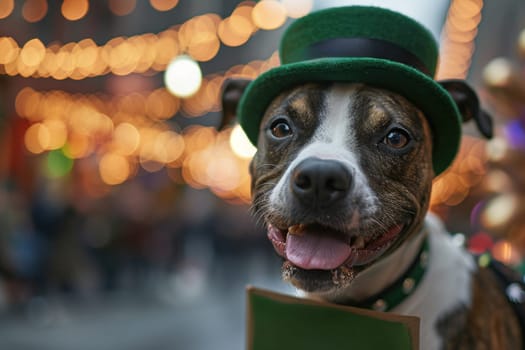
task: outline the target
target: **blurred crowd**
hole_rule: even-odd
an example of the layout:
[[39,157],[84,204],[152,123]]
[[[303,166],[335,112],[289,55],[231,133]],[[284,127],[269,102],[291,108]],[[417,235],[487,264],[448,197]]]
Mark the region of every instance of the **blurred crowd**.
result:
[[264,260],[271,259],[272,252],[261,229],[256,227],[246,205],[229,204],[208,192],[174,184],[161,173],[146,174],[124,184],[99,198],[75,197],[75,189],[67,180],[43,178],[30,196],[20,190],[14,181],[4,181],[0,188],[0,306],[9,310],[21,310],[35,297],[60,296],[78,298],[96,298],[107,293],[124,290],[135,293],[159,292],[158,287],[171,281],[170,297],[176,297],[175,293],[197,293],[211,280],[219,280],[227,286],[229,280],[237,278],[235,269],[244,264],[251,257]]

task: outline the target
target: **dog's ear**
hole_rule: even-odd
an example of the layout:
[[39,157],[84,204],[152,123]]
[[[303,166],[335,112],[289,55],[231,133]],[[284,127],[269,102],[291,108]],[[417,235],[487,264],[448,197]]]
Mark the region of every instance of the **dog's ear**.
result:
[[451,80],[443,80],[438,82],[441,86],[447,90],[457,105],[464,122],[474,119],[477,127],[481,134],[487,138],[492,138],[493,134],[493,124],[491,116],[481,108],[477,94],[467,83],[462,80],[449,79]]
[[247,79],[243,79],[237,78],[233,79],[231,78],[225,80],[222,87],[222,120],[219,129],[220,131],[226,127],[231,125],[236,116],[236,110],[239,102],[246,88],[251,81],[252,80]]

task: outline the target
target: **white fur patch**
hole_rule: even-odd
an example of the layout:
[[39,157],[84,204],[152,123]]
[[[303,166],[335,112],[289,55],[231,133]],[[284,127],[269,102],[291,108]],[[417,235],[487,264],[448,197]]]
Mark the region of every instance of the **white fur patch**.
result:
[[391,312],[417,316],[421,318],[420,331],[420,342],[422,350],[428,350],[441,349],[441,340],[436,330],[436,323],[444,315],[460,305],[471,306],[471,275],[476,267],[474,260],[468,253],[454,244],[450,235],[444,227],[441,221],[432,214],[428,214],[425,223],[425,227],[428,232],[430,249],[429,264],[424,278],[414,293]]

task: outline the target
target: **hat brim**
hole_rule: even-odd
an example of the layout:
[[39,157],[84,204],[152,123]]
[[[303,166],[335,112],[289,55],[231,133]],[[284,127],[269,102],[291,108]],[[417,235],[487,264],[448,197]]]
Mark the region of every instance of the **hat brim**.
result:
[[281,92],[303,83],[316,82],[351,82],[368,84],[375,87],[382,88],[398,93],[414,104],[425,114],[433,134],[433,166],[436,176],[444,171],[452,162],[455,157],[460,143],[461,131],[461,116],[455,103],[447,91],[431,78],[411,67],[388,60],[372,58],[324,58],[283,65],[269,70],[250,83],[240,101],[237,112],[239,122],[252,143],[257,145],[260,123],[268,106]]

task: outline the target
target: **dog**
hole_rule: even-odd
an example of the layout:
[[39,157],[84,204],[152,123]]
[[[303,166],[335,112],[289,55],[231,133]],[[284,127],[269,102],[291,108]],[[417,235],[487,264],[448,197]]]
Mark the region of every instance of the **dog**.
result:
[[[503,268],[492,269],[479,267],[474,257],[454,242],[441,221],[428,211],[433,180],[436,175],[435,128],[426,113],[403,94],[368,83],[326,80],[295,83],[276,94],[264,108],[256,136],[257,151],[250,166],[254,215],[265,223],[269,240],[282,260],[282,277],[304,293],[306,297],[382,311],[418,316],[421,320],[420,341],[423,349],[523,349],[521,313],[524,307],[509,302],[501,277],[507,273]],[[471,90],[456,82],[443,82],[463,115],[475,116],[482,129],[487,117],[476,117],[482,114]],[[224,114],[235,115],[238,104],[250,81],[230,81],[223,93]]]

